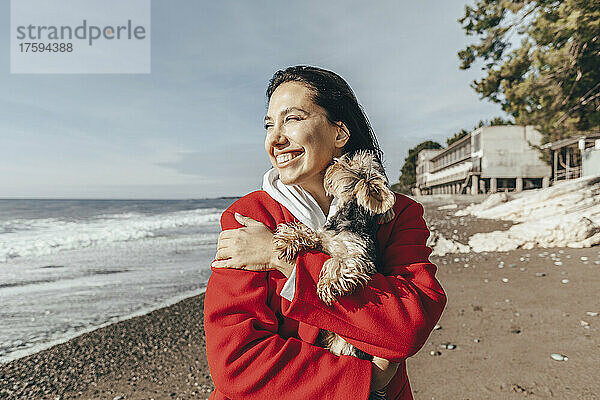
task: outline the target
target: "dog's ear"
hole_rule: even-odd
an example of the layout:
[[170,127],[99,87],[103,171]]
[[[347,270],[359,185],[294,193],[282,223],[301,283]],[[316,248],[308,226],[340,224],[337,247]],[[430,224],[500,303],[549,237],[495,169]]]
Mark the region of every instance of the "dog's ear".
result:
[[352,172],[348,170],[347,157],[343,156],[335,160],[335,162],[326,169],[324,180],[324,187],[327,195],[332,195],[338,199],[338,207],[350,200],[352,196],[352,190],[357,177]]
[[395,202],[395,194],[389,189],[387,180],[385,176],[383,168],[381,164],[373,151],[361,150],[356,152],[348,162],[348,169],[354,172],[358,179],[355,183],[353,193],[359,206],[361,206],[366,209],[373,215],[385,213],[392,208]]
[[392,208],[395,202],[395,195],[388,187],[384,179],[380,175],[369,179],[361,179],[356,186],[354,192],[358,204],[368,210],[373,215],[385,213]]
[[340,168],[339,163],[339,159],[335,158],[333,163],[329,165],[325,172],[324,181],[324,188],[327,195],[331,195],[336,196],[336,192],[335,177],[337,173],[336,170]]

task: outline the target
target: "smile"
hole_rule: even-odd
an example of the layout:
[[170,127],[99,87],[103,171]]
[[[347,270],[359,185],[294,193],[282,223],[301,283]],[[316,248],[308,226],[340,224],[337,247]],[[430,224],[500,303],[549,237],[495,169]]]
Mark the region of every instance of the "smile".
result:
[[289,152],[282,154],[281,154],[276,157],[276,161],[279,168],[280,167],[287,166],[291,161],[295,159],[299,156],[305,153],[301,151],[296,151],[294,152]]

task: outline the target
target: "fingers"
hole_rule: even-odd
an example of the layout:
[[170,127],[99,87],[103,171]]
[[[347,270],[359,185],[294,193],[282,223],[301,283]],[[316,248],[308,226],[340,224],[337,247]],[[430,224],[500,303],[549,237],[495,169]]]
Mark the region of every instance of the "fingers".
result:
[[220,233],[218,239],[220,241],[232,238],[235,234],[237,230],[225,230],[221,232]]
[[217,250],[215,257],[216,260],[224,260],[230,258],[231,258],[231,253],[230,255],[227,247],[225,247]]
[[244,216],[238,213],[235,213],[234,215],[237,221],[244,226],[248,227],[251,226],[263,226],[268,229],[270,230],[265,224],[259,221],[257,221],[249,217],[245,216]]
[[211,263],[211,267],[216,268],[227,268],[244,270],[257,272],[261,272],[266,271],[273,270],[275,269],[265,265],[246,265],[240,264],[230,258],[230,259],[219,260],[215,260]]
[[233,241],[232,238],[219,236],[217,244],[217,249],[225,248],[226,247],[231,246],[233,245]]
[[211,263],[211,267],[216,268],[226,268],[227,266],[227,260],[215,260]]

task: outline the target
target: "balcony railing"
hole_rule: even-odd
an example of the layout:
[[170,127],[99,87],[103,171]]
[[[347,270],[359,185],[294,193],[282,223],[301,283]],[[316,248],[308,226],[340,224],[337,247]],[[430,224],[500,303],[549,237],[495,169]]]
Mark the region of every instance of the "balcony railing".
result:
[[581,177],[581,166],[576,166],[578,167],[571,167],[568,169],[562,169],[555,172],[555,175],[553,181],[565,180],[574,179]]

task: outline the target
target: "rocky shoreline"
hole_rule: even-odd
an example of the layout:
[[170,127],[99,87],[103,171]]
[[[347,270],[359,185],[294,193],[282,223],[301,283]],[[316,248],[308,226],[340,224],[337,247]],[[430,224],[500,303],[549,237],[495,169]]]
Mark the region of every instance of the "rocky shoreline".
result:
[[190,399],[207,398],[213,388],[206,359],[203,325],[203,307],[204,295],[202,294],[141,316],[110,325],[82,335],[38,353],[18,359],[0,366],[0,398],[5,399],[57,400],[76,399]]

